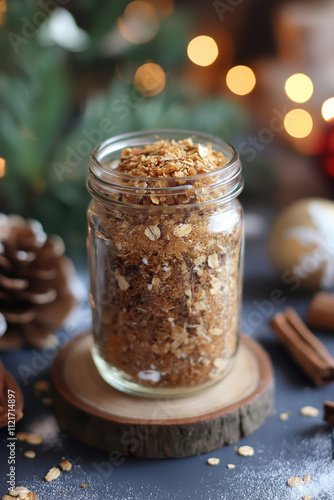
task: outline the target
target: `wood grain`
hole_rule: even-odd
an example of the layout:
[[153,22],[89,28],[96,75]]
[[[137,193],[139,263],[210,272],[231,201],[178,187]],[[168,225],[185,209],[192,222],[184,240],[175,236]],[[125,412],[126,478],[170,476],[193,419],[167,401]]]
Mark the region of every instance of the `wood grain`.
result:
[[273,397],[273,374],[271,364],[265,351],[253,340],[243,337],[239,349],[234,366],[222,381],[199,394],[183,398],[157,400],[132,396],[118,391],[107,384],[98,373],[91,356],[92,339],[90,334],[84,334],[75,338],[57,354],[53,367],[52,375],[55,392],[55,407],[60,426],[79,441],[109,451],[117,451],[124,455],[146,458],[176,458],[207,452],[237,441],[243,436],[251,433],[262,424],[271,409]]

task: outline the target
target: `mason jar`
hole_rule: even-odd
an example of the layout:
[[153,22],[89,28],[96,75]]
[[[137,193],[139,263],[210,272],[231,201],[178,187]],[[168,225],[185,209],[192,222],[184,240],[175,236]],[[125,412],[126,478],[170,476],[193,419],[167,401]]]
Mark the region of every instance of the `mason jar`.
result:
[[[87,185],[93,199],[88,210],[88,247],[94,344],[92,355],[99,373],[110,385],[124,392],[146,397],[181,397],[203,390],[221,380],[231,368],[237,352],[240,329],[243,258],[243,209],[237,198],[243,187],[239,155],[235,149],[217,137],[192,131],[174,130],[153,130],[120,135],[109,139],[95,148],[92,154]],[[193,175],[194,169],[191,165],[201,165],[200,173]],[[213,168],[212,160],[217,161],[217,168]],[[180,169],[181,155],[184,169]],[[121,165],[126,165],[126,169],[120,170]]]

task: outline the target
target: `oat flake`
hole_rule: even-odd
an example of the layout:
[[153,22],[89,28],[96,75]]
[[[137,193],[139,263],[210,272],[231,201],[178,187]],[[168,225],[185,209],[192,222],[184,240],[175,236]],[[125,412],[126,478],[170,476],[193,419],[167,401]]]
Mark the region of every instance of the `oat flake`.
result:
[[38,434],[30,433],[27,434],[25,441],[28,443],[34,445],[40,445],[44,440],[43,436],[42,436]]
[[22,494],[27,494],[31,491],[28,488],[24,487],[17,487],[9,491],[9,495],[13,497],[18,497]]
[[158,240],[160,238],[161,234],[161,232],[158,226],[148,226],[145,230],[145,235],[149,240],[154,241]]
[[287,481],[287,485],[291,487],[296,487],[302,484],[302,479],[300,477],[292,476]]
[[192,226],[189,224],[184,224],[175,228],[173,232],[174,235],[181,238],[190,234],[192,230]]
[[238,448],[238,454],[243,456],[250,457],[254,455],[254,448],[250,447],[252,446],[245,445]]
[[310,406],[305,406],[300,410],[300,414],[304,416],[311,417],[315,417],[319,415],[319,411],[317,408]]
[[60,474],[60,472],[59,468],[55,467],[51,468],[47,474],[46,473],[45,480],[46,482],[50,482],[58,478]]
[[72,469],[72,465],[68,460],[64,460],[66,461],[63,461],[59,464],[63,472],[64,471],[70,471]]
[[207,464],[212,465],[218,465],[220,463],[220,459],[218,458],[217,458],[211,457],[213,458],[209,458],[207,461]]

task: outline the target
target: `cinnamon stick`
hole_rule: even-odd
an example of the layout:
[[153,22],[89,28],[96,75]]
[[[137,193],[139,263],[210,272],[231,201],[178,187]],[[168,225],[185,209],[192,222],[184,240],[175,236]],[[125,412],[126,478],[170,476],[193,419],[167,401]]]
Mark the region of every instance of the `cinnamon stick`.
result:
[[334,294],[319,292],[314,297],[310,305],[307,317],[307,323],[312,326],[318,328],[330,329],[334,331]]
[[334,381],[334,360],[322,342],[316,337],[313,334],[298,315],[295,310],[291,308],[287,308],[283,313],[276,314],[271,320],[270,324],[279,339],[299,366],[314,382],[318,386],[324,386],[329,384]]
[[324,404],[324,414],[323,419],[327,422],[333,427],[334,427],[334,402],[328,401],[327,400]]

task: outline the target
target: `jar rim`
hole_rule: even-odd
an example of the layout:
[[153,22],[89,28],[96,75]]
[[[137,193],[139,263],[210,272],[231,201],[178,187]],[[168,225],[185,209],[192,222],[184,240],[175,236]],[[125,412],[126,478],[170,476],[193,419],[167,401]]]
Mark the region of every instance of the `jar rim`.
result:
[[[124,146],[119,146],[114,149],[108,150],[108,153],[128,147],[130,147],[128,140],[132,138],[135,139],[152,135],[156,136],[155,140],[159,140],[160,136],[164,134],[172,134],[170,135],[180,134],[190,137],[202,138],[202,139],[211,143],[216,146],[220,146],[221,149],[229,148],[231,152],[232,156],[225,165],[215,170],[190,176],[178,177],[181,180],[188,180],[203,179],[213,174],[217,174],[225,172],[232,166],[240,162],[239,154],[234,146],[211,134],[185,129],[149,129],[140,131],[127,133],[114,136],[97,145],[93,150],[91,154],[91,160],[92,164],[105,172],[105,173],[115,175],[119,177],[132,179],[139,177],[122,172],[105,168],[98,157],[98,153],[113,145],[115,145],[124,142]],[[141,180],[146,181],[158,180],[159,179],[148,176],[146,177],[140,177]],[[163,179],[168,181],[168,177]]]
[[[243,179],[241,173],[242,168],[238,152],[232,145],[213,135],[192,130],[180,129],[152,129],[122,134],[114,136],[104,141],[95,147],[91,154],[91,164],[89,168],[90,178],[87,183],[88,189],[92,196],[107,201],[116,202],[102,194],[99,188],[99,184],[105,189],[124,189],[124,182],[129,182],[135,179],[148,184],[145,189],[151,196],[156,194],[173,195],[180,194],[181,190],[192,189],[195,183],[208,179],[217,178],[216,182],[211,185],[215,187],[226,187],[225,194],[210,202],[228,201],[237,197],[243,189]],[[123,148],[134,147],[155,142],[162,139],[184,139],[189,137],[193,139],[195,143],[210,142],[215,150],[221,151],[228,160],[226,164],[214,170],[190,176],[176,177],[141,177],[111,169],[106,167],[102,160],[114,156],[113,160],[119,158],[119,153]],[[138,187],[127,185],[127,192],[138,193]],[[163,180],[166,187],[161,188],[158,183]],[[197,205],[204,205],[208,202],[198,202]],[[117,204],[130,205],[127,203],[117,202]],[[175,186],[176,180],[180,185]],[[143,209],[143,205],[138,205]]]

